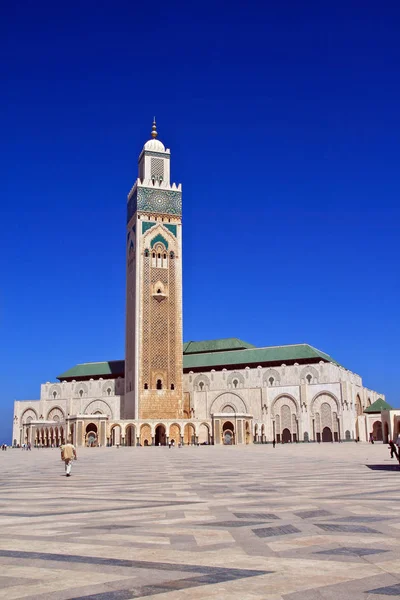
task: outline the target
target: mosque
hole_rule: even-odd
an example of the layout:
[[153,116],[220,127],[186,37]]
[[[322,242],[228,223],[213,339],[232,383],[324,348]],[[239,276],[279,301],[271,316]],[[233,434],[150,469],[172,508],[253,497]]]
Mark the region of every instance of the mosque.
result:
[[60,445],[70,435],[76,446],[110,445],[135,446],[178,444],[244,444],[257,443],[367,441],[371,435],[382,441],[381,411],[392,408],[384,401],[384,396],[363,386],[361,377],[345,368],[327,354],[307,344],[266,347],[258,347],[236,338],[182,342],[182,184],[170,183],[170,152],[158,138],[154,120],[150,140],[145,143],[138,159],[138,177],[127,197],[126,266],[126,331],[125,360],[79,364],[60,374],[55,382],[42,383],[39,400],[14,401],[13,445],[28,443],[40,446]]

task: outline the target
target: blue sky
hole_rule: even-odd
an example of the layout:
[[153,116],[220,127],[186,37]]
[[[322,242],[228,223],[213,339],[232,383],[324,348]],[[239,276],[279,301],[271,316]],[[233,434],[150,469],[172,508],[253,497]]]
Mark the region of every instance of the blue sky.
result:
[[88,0],[70,5],[41,1],[8,3],[3,9],[1,26],[1,136],[2,204],[0,328],[1,344],[0,440],[9,441],[13,399],[38,399],[40,385],[79,362],[116,359],[124,357],[125,266],[124,261],[126,195],[137,176],[137,157],[150,132],[153,113],[157,116],[159,137],[172,152],[172,180],[183,184],[184,222],[184,340],[236,336],[260,346],[307,342],[328,353],[351,370],[361,374],[365,385],[386,394],[388,402],[400,406],[397,380],[399,325],[399,120],[400,92],[398,39],[400,8],[396,3],[326,2],[244,3],[163,3],[101,2]]

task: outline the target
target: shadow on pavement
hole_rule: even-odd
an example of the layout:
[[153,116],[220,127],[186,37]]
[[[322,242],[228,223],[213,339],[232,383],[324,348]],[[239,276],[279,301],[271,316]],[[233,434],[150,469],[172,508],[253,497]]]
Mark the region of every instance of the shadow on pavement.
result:
[[375,465],[365,465],[372,470],[394,471],[399,471],[400,469],[400,465],[394,464],[396,465],[386,465],[379,464]]

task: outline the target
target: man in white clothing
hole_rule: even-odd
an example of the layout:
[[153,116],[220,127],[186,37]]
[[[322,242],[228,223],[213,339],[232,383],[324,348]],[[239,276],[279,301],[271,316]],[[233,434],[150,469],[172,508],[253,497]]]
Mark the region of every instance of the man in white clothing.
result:
[[68,442],[61,446],[61,459],[65,464],[65,472],[67,477],[70,477],[71,473],[72,461],[77,459],[77,455],[76,450],[72,443],[68,439]]

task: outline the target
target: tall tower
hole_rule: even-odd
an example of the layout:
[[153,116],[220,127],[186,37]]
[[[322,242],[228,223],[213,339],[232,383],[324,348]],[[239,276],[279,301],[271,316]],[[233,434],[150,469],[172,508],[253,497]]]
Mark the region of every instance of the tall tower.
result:
[[128,196],[127,231],[127,287],[126,320],[125,387],[124,418],[135,419],[173,419],[183,417],[182,364],[182,236],[181,228],[182,200],[181,184],[170,184],[170,152],[157,138],[156,123],[154,119],[150,140],[144,146],[138,161],[138,178]]

